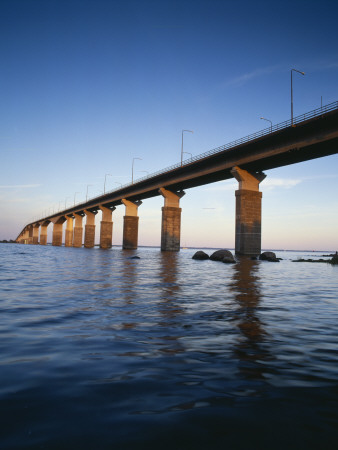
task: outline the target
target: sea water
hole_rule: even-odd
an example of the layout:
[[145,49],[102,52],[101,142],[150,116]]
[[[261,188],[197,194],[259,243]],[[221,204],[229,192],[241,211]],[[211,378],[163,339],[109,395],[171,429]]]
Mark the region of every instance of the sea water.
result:
[[[129,252],[116,247],[109,250],[9,244],[0,244],[0,449],[270,449],[338,449],[338,267],[325,263],[292,262],[300,258],[319,258],[320,252],[275,252],[283,260],[277,263],[240,258],[236,264],[193,260],[194,249],[185,249],[178,253],[161,252],[158,248],[142,248]],[[210,255],[214,250],[204,250]]]

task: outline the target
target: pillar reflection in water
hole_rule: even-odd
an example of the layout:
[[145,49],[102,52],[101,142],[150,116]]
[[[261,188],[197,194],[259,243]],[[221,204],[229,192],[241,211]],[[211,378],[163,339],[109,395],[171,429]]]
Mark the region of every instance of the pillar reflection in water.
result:
[[248,378],[263,379],[263,366],[258,362],[272,358],[269,352],[264,346],[267,335],[259,316],[259,309],[261,301],[261,296],[259,270],[260,264],[259,260],[252,260],[244,256],[239,258],[238,264],[234,265],[234,270],[230,287],[234,294],[235,318],[239,334],[238,340],[234,350],[235,357],[239,360],[239,369],[244,378]]
[[138,270],[135,264],[139,262],[139,260],[131,259],[135,255],[134,252],[127,251],[123,251],[123,259],[121,279],[122,288],[121,291],[122,292],[127,304],[132,305],[136,299],[135,295],[137,291],[137,278],[136,271]]
[[158,304],[158,309],[159,315],[158,324],[163,334],[164,335],[158,336],[158,350],[166,355],[176,355],[184,353],[185,349],[182,345],[181,339],[182,335],[181,319],[184,311],[180,306],[180,298],[181,288],[178,281],[179,261],[179,255],[175,252],[161,252],[159,255],[158,290],[160,298]]

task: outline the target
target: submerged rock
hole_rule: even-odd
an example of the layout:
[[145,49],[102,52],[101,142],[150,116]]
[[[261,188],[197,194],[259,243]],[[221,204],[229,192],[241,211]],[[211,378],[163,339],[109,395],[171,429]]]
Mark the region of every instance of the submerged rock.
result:
[[232,254],[229,250],[223,249],[222,249],[214,252],[210,257],[211,260],[216,261],[221,261],[225,263],[232,263],[236,262]]
[[236,263],[236,261],[233,256],[233,255],[229,256],[225,256],[222,260],[223,263]]
[[140,259],[140,257],[138,256],[133,256],[128,259]]
[[334,265],[338,264],[338,254],[336,253],[329,262]]
[[279,262],[279,260],[274,252],[269,252],[263,252],[259,257],[260,260],[263,260],[273,262]]
[[209,255],[207,254],[203,251],[197,251],[192,257],[192,259],[200,260],[204,260],[209,259]]

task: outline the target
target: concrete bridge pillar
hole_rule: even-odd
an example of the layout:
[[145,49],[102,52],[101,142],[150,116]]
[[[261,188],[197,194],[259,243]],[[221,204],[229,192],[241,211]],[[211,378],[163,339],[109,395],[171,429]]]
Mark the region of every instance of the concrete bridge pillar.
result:
[[20,237],[20,243],[25,244],[27,244],[28,243],[29,233],[28,229],[24,229]]
[[73,217],[68,217],[67,215],[66,220],[65,241],[65,245],[66,247],[70,247],[73,246],[73,229],[74,221]]
[[139,222],[138,211],[138,207],[143,203],[140,201],[131,201],[126,199],[122,199],[122,202],[125,206],[125,212],[123,230],[123,249],[137,249],[138,243],[138,226]]
[[117,208],[113,207],[109,208],[101,205],[99,205],[99,207],[102,212],[102,219],[100,225],[100,248],[107,249],[107,248],[111,248],[112,244],[113,223],[112,220],[112,212]]
[[52,219],[53,224],[53,228],[52,245],[55,246],[61,246],[62,244],[62,234],[63,224],[66,220],[67,219],[63,216],[59,216]]
[[39,243],[39,234],[40,224],[38,223],[33,225],[33,239],[32,243],[35,245],[38,245]]
[[33,244],[33,227],[31,224],[28,228],[28,244]]
[[27,228],[24,233],[24,243],[27,244],[29,243],[29,229]]
[[49,222],[44,222],[41,224],[40,235],[40,245],[46,245],[47,243],[47,229]]
[[258,256],[261,252],[261,204],[262,194],[259,190],[259,185],[267,176],[263,173],[251,173],[236,166],[230,171],[239,183],[239,189],[235,191],[236,199],[236,221],[235,244],[235,254]]
[[81,213],[75,214],[74,212],[75,224],[74,228],[73,245],[75,247],[82,247],[83,233],[83,224],[82,226],[83,218],[83,214]]
[[84,247],[89,248],[90,248],[94,247],[95,241],[95,217],[96,213],[86,210],[84,212],[86,216],[85,234],[84,243]]
[[185,191],[173,192],[164,188],[160,188],[159,191],[164,198],[164,207],[162,207],[162,215],[161,238],[161,251],[179,251],[180,249],[181,218],[181,212],[182,210],[179,206],[180,199],[185,195]]

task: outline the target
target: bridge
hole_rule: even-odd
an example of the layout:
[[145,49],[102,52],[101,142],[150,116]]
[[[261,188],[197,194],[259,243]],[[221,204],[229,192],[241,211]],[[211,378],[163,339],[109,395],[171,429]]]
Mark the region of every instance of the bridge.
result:
[[[338,101],[327,105],[296,117],[245,137],[144,177],[105,194],[27,224],[18,236],[15,242],[47,245],[47,225],[53,224],[52,246],[62,246],[64,233],[64,246],[93,248],[95,236],[95,215],[100,211],[102,215],[100,226],[100,248],[110,248],[112,244],[113,224],[113,212],[117,206],[124,204],[125,208],[122,245],[124,249],[136,249],[138,244],[138,209],[143,200],[156,196],[162,195],[164,199],[162,210],[161,239],[161,251],[180,251],[181,212],[180,201],[186,190],[194,187],[232,178],[238,180],[238,188],[235,192],[236,201],[235,253],[246,255],[258,255],[261,251],[261,210],[262,194],[259,190],[259,184],[267,176],[263,171],[338,153]],[[83,239],[83,218],[86,220]],[[62,226],[66,221],[65,234]]]

